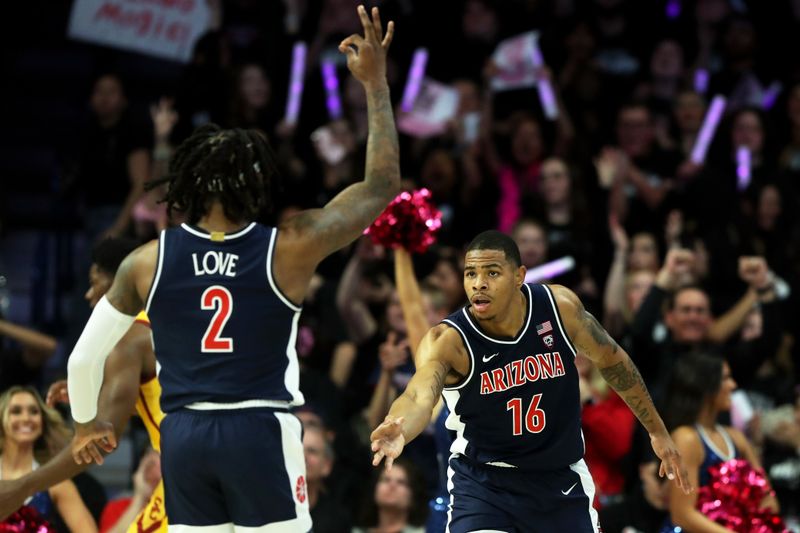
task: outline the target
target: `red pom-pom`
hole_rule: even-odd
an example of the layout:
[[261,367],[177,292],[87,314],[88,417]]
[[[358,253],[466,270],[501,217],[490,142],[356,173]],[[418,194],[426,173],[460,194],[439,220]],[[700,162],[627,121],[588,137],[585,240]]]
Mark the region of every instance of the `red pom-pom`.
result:
[[431,193],[425,188],[411,192],[403,192],[398,195],[364,233],[370,236],[374,243],[392,248],[402,247],[412,253],[424,253],[435,241],[435,234],[441,226],[441,212],[434,207],[430,201]]
[[56,530],[32,507],[28,506],[24,506],[0,523],[0,533],[56,533]]
[[710,519],[737,533],[790,533],[780,517],[766,509],[758,509],[763,499],[771,494],[768,483],[763,473],[755,469],[745,460],[734,459],[709,468],[710,482],[705,486],[698,489],[697,509]]

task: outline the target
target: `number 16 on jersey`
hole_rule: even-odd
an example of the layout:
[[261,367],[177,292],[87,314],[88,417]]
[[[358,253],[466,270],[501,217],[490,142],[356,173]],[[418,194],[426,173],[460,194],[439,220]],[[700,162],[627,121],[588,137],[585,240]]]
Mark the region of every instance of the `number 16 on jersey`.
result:
[[[524,424],[525,428],[529,433],[536,434],[541,432],[546,427],[546,416],[544,411],[538,407],[541,400],[542,394],[540,393],[533,396],[524,417]],[[513,436],[521,436],[523,432],[523,423],[522,398],[512,398],[507,403],[507,411],[512,411],[513,427]]]

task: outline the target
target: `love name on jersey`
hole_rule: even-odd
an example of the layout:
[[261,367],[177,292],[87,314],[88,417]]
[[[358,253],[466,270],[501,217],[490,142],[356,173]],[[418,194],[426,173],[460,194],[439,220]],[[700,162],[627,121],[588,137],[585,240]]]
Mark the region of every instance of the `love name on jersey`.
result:
[[529,382],[559,377],[565,375],[564,365],[559,352],[531,355],[508,363],[503,367],[485,371],[481,373],[480,395],[485,395],[505,391],[512,388],[521,386]]
[[192,259],[194,268],[195,276],[218,274],[230,277],[236,277],[236,264],[239,258],[237,254],[226,253],[219,251],[207,251],[200,260],[197,253],[192,253]]

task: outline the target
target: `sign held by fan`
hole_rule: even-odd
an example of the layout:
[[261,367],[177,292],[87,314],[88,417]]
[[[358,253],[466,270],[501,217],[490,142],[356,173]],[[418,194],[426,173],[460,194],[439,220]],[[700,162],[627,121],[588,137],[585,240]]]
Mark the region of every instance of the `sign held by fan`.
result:
[[492,59],[495,68],[495,72],[491,80],[491,89],[495,91],[502,91],[535,87],[538,82],[537,70],[541,65],[536,65],[534,58],[538,50],[538,32],[530,31],[505,40],[500,43],[493,54]]
[[400,114],[397,123],[399,130],[412,136],[424,138],[442,134],[446,131],[449,122],[455,118],[458,107],[459,99],[458,91],[452,87],[424,77],[421,83],[419,91],[414,101],[413,106],[410,112]]
[[68,29],[69,38],[146,54],[164,59],[186,63],[190,60],[195,41],[209,28],[211,16],[207,3],[203,0],[142,1],[138,0],[75,0],[71,11]]

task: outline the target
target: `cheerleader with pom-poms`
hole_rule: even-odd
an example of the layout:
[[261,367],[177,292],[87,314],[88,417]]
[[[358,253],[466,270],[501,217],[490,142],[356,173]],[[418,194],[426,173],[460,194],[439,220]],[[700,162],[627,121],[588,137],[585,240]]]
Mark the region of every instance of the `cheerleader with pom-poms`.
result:
[[716,423],[720,414],[731,408],[731,394],[736,388],[728,363],[719,357],[700,353],[685,355],[675,364],[664,411],[666,424],[671,431],[692,485],[700,488],[688,495],[672,486],[670,493],[669,507],[672,523],[665,525],[661,533],[686,531],[694,533],[720,533],[732,531],[739,533],[767,533],[788,531],[777,516],[778,504],[761,470],[759,458],[745,436],[739,430]]

